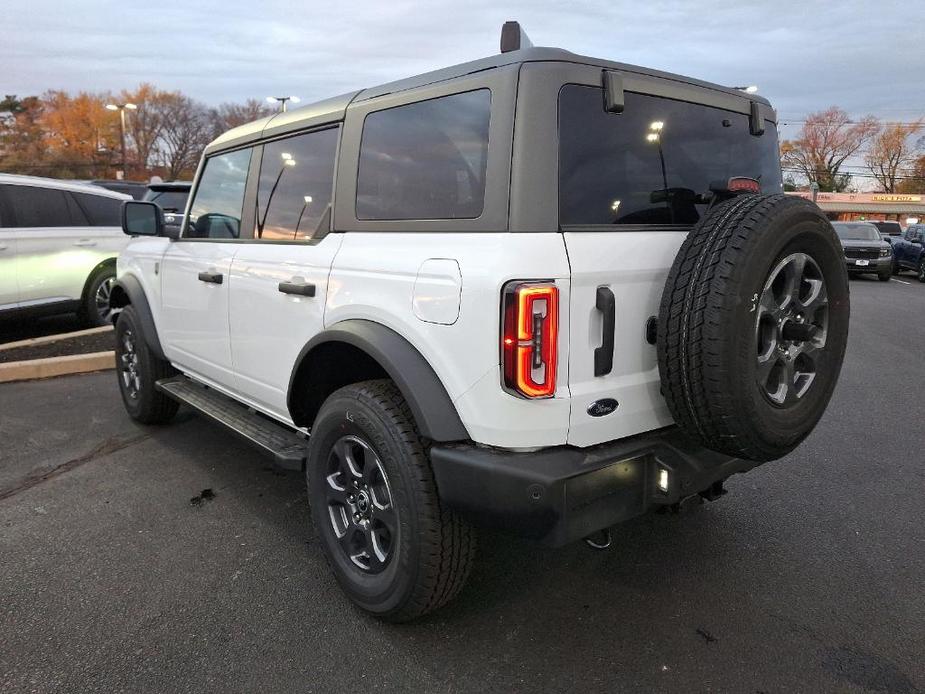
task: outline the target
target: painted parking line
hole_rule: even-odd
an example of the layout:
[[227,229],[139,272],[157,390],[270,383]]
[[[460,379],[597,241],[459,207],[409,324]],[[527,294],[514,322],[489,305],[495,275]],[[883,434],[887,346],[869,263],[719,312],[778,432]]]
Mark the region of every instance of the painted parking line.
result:
[[892,281],[907,285],[911,284],[911,282],[903,281],[904,280],[899,280],[895,278],[891,278],[891,282]]

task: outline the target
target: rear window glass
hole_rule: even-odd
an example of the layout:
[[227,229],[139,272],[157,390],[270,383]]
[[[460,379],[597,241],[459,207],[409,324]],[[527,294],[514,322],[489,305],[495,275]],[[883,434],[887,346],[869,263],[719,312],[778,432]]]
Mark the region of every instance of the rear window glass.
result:
[[636,224],[687,225],[695,223],[706,208],[706,196],[712,183],[739,177],[758,178],[763,193],[782,192],[782,185],[776,129],[768,122],[763,136],[750,135],[748,116],[711,107],[635,93],[626,93],[624,113],[611,115],[604,110],[601,88],[567,84],[559,93],[559,199],[560,223],[566,225]]
[[121,227],[121,210],[122,200],[104,196],[82,193],[73,193],[92,226],[104,226]]
[[154,202],[166,212],[184,212],[189,192],[188,190],[149,190],[144,194],[143,200]]
[[483,89],[410,104],[372,113],[365,118],[361,143],[357,184],[356,212],[358,219],[369,220],[443,219],[475,218],[481,215],[484,203],[486,166],[489,142],[490,90]]

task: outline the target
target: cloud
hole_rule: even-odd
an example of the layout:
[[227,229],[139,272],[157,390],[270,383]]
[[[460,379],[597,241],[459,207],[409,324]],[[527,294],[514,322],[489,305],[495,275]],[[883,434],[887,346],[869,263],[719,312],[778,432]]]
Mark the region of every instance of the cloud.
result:
[[218,1],[139,3],[99,0],[76,3],[31,0],[6,11],[0,30],[0,51],[4,93],[35,94],[50,88],[77,90],[118,90],[149,81],[164,89],[179,89],[209,104],[277,94],[296,94],[309,101],[496,53],[502,22],[518,18],[537,45],[555,45],[578,53],[638,64],[727,84],[758,84],[787,122],[835,103],[858,115],[870,113],[899,120],[916,117],[915,100],[925,69],[925,52],[913,50],[909,29],[925,21],[925,3],[915,3],[843,1],[836,3],[746,1],[722,5],[687,2],[512,1],[501,7],[495,1],[379,2]]

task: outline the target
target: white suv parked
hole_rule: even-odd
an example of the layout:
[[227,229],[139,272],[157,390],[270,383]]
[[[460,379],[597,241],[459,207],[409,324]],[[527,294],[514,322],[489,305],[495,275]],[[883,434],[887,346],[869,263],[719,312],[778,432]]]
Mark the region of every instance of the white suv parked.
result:
[[116,256],[127,243],[120,224],[121,203],[132,197],[93,186],[27,176],[0,174],[0,315],[77,312],[90,325],[105,325],[110,321],[109,292],[115,276]]
[[840,370],[848,327],[848,285],[838,238],[815,204],[782,193],[774,112],[763,98],[678,76],[527,45],[515,23],[504,29],[501,55],[346,95],[234,129],[210,144],[201,162],[179,239],[166,234],[159,210],[149,202],[125,203],[124,229],[135,238],[120,258],[114,295],[120,390],[128,412],[142,423],[166,422],[184,401],[272,453],[280,464],[305,470],[315,528],[335,576],[357,606],[389,620],[411,619],[445,603],[463,586],[474,553],[474,524],[497,526],[556,546],[590,536],[632,516],[693,497],[718,498],[726,478],[794,450],[825,411]]

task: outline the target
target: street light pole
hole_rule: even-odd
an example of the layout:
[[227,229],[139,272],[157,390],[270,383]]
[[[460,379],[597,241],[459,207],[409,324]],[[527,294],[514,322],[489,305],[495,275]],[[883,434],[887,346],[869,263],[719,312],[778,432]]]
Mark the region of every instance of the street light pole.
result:
[[122,104],[106,104],[105,109],[113,111],[119,111],[120,117],[120,137],[121,159],[122,172],[124,176],[127,169],[126,160],[125,131],[125,109],[136,110],[137,106],[133,103],[124,103]]

